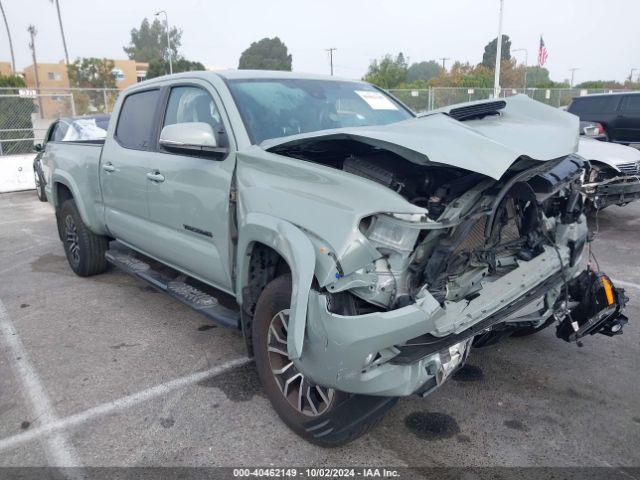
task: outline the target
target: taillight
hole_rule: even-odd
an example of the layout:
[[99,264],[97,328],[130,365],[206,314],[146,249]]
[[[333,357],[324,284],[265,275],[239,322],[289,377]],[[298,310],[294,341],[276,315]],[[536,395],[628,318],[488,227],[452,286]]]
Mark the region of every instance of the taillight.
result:
[[598,134],[602,135],[605,134],[605,130],[602,124],[600,123],[596,123],[596,124],[598,130]]

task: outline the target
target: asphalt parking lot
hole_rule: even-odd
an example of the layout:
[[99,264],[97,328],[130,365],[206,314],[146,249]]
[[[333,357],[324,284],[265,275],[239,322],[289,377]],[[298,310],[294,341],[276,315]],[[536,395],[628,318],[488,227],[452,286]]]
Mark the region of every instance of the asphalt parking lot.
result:
[[38,202],[34,192],[0,194],[0,466],[76,465],[81,466],[201,466],[286,465],[340,466],[640,466],[640,268],[640,203],[622,208],[612,207],[599,215],[599,232],[593,248],[603,270],[624,283],[631,301],[627,313],[631,320],[623,336],[611,338],[600,335],[586,338],[582,349],[557,339],[552,327],[532,337],[510,339],[495,346],[472,351],[467,369],[428,398],[402,398],[377,429],[344,448],[325,450],[302,441],[284,426],[263,396],[252,363],[246,362],[242,338],[237,333],[211,324],[195,312],[137,280],[115,270],[87,279],[76,277],[67,266],[50,205]]

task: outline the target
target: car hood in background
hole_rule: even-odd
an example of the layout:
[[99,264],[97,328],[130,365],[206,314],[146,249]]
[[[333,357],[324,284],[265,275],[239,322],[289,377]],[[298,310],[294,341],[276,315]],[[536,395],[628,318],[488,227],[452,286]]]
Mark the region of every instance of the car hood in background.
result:
[[[499,179],[518,158],[524,157],[540,161],[547,161],[568,155],[577,151],[579,121],[577,117],[521,95],[505,98],[506,105],[499,114],[473,120],[459,121],[446,114],[449,110],[462,106],[456,105],[430,112],[423,116],[388,125],[332,129],[263,141],[260,147],[270,152],[285,155],[309,148],[318,148],[321,142],[340,140],[350,140],[389,150],[417,164],[437,164],[457,167]],[[485,102],[471,102],[463,105],[471,105]]]
[[608,165],[619,171],[618,165],[636,162],[640,162],[640,151],[632,147],[592,139],[581,137],[579,141],[579,145],[578,154],[582,157],[590,161],[598,161]]

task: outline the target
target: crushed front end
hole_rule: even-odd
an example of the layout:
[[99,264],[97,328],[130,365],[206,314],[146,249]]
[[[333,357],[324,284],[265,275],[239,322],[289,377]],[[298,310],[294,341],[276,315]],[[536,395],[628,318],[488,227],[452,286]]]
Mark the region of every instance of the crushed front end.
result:
[[411,164],[384,151],[346,158],[340,168],[348,172],[383,184],[402,195],[412,204],[424,208],[424,214],[384,212],[361,219],[359,229],[361,240],[350,253],[350,258],[358,257],[358,249],[377,252],[374,260],[356,268],[344,269],[337,257],[334,278],[310,291],[304,352],[294,364],[317,383],[348,392],[373,395],[402,396],[415,393],[426,394],[444,382],[466,359],[474,339],[492,333],[505,335],[523,328],[537,329],[556,321],[558,336],[572,342],[588,334],[601,333],[609,335],[621,333],[626,320],[622,313],[627,297],[602,274],[580,268],[588,235],[582,181],[590,165],[575,154],[541,164],[522,157],[497,181],[480,174],[456,168]]
[[601,163],[593,162],[590,169],[585,175],[585,180],[583,186],[583,190],[592,206],[597,211],[612,205],[616,205],[623,206],[640,198],[640,162],[634,162],[618,164],[615,168]]

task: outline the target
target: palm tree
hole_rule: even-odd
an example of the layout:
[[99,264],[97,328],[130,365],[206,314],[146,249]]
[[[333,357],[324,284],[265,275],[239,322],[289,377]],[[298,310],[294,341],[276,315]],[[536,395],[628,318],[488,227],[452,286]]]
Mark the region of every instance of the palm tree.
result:
[[66,64],[69,65],[69,58],[66,41],[63,27],[60,9],[59,2],[59,0],[50,0],[51,3],[55,4],[57,11],[58,19],[61,33],[62,39],[65,55]]
[[16,74],[16,71],[14,54],[11,35],[10,32],[8,23],[4,9],[1,0],[0,1],[0,10],[2,14],[4,21],[7,33],[9,43],[11,58],[12,66],[12,70],[13,74]]

